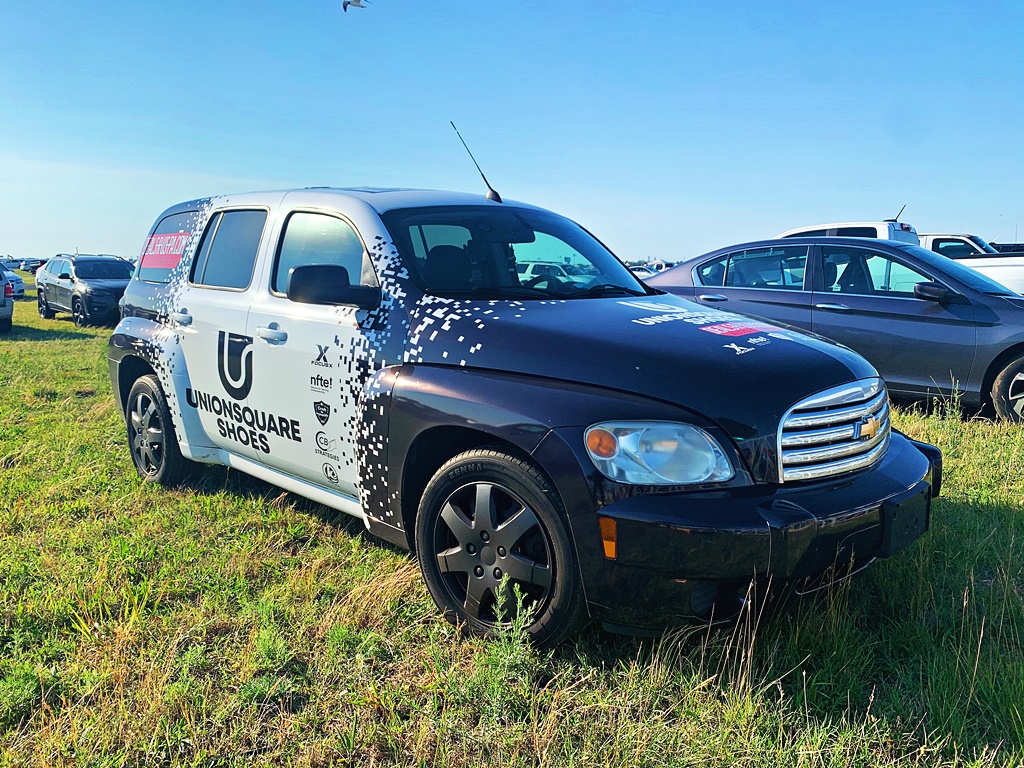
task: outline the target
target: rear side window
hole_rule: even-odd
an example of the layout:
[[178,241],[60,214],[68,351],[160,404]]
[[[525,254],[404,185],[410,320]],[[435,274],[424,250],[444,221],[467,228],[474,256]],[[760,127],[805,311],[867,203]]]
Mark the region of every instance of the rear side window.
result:
[[701,266],[698,270],[699,281],[706,286],[729,287],[747,287],[773,289],[802,289],[806,264],[807,246],[793,246],[762,248],[740,251]]
[[932,250],[944,256],[954,259],[978,255],[976,249],[962,239],[944,239],[938,238],[933,241]]
[[191,282],[198,285],[221,288],[244,289],[249,287],[260,242],[267,217],[266,210],[233,210],[216,213],[209,223],[192,269]]
[[847,237],[877,238],[878,234],[875,227],[839,227],[836,232],[836,236]]
[[368,261],[364,259],[364,249],[361,241],[353,228],[345,221],[336,217],[318,213],[296,212],[288,218],[277,256],[273,274],[271,288],[275,293],[286,294],[292,267],[311,265],[340,265],[347,269],[351,285],[363,284],[376,285],[376,280]]
[[170,282],[170,274],[179,263],[184,253],[196,212],[189,211],[170,215],[161,220],[152,234],[148,238],[140,256],[138,266],[138,279],[148,282],[165,283]]
[[798,237],[818,237],[827,235],[827,230],[823,229],[814,230],[802,231],[797,233],[786,235],[787,238]]

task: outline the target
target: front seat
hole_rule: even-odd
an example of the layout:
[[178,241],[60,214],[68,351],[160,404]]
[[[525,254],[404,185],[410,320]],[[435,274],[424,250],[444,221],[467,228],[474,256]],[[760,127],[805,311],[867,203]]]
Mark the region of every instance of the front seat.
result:
[[469,289],[472,272],[472,264],[469,256],[461,247],[450,245],[436,245],[428,251],[423,273],[423,277],[427,287],[437,289]]

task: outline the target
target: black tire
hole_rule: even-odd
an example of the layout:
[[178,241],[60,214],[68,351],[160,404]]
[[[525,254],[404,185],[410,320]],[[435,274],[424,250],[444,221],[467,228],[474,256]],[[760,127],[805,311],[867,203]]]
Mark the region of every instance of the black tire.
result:
[[37,294],[37,305],[39,316],[44,319],[52,319],[55,313],[49,306],[42,288],[39,288]]
[[[516,614],[516,600],[512,589],[505,590],[504,610],[499,618],[498,602],[502,575],[508,575],[507,585],[519,586],[524,596],[523,607],[533,611],[532,620],[525,629],[532,643],[549,648],[578,631],[586,617],[582,584],[561,501],[545,476],[532,464],[496,449],[484,448],[463,453],[446,462],[430,480],[420,502],[414,531],[421,573],[435,602],[449,621],[472,635],[489,636]],[[484,518],[476,510],[485,505],[490,513]]]
[[131,388],[126,405],[126,420],[129,449],[136,469],[144,480],[166,486],[175,486],[183,479],[186,462],[180,451],[166,399],[155,374],[141,376]]
[[13,327],[13,322],[12,318],[5,318],[0,320],[0,333],[7,334],[11,332]]
[[72,318],[74,323],[77,327],[84,328],[90,324],[88,313],[82,300],[78,298],[74,298],[72,302]]
[[1005,366],[994,381],[991,392],[992,402],[998,416],[1005,420],[1018,423],[1024,422],[1024,356],[1015,359]]

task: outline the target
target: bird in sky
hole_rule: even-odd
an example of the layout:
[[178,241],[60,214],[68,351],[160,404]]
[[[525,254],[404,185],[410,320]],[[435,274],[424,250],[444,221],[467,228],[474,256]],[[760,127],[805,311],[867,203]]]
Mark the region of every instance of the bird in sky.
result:
[[371,0],[343,0],[343,12],[347,12],[348,7],[351,6],[357,8],[361,8],[365,9],[364,2],[369,3]]

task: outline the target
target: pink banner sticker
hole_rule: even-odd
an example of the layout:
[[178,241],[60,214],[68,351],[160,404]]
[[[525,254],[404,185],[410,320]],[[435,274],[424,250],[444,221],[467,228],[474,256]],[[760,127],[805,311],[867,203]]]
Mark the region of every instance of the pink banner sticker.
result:
[[173,268],[178,264],[184,252],[190,233],[169,233],[167,234],[157,234],[150,236],[142,253],[140,261],[140,267],[165,268]]
[[774,329],[773,327],[759,324],[737,323],[722,323],[713,325],[703,326],[699,329],[717,335],[730,336],[740,336]]

